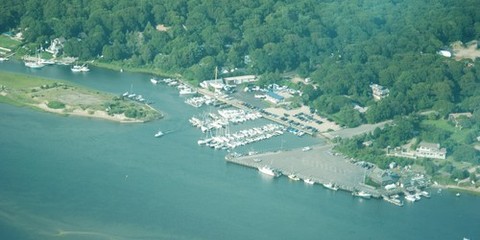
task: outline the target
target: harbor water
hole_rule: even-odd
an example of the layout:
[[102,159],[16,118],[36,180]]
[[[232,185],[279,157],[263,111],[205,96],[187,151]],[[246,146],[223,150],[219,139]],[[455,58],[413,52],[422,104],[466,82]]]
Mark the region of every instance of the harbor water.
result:
[[[152,106],[166,115],[164,119],[142,124],[124,124],[101,120],[71,116],[67,117],[30,109],[0,104],[0,239],[289,239],[480,239],[480,197],[464,193],[459,197],[454,196],[456,192],[431,190],[432,198],[399,207],[381,200],[353,198],[348,192],[333,192],[317,185],[312,186],[283,177],[274,179],[264,176],[256,170],[224,162],[225,151],[198,146],[197,140],[205,135],[189,124],[188,119],[210,109],[206,107],[198,109],[187,105],[176,89],[162,85],[151,85],[149,75],[105,70],[92,67],[89,73],[72,73],[68,66],[50,66],[35,70],[25,68],[21,62],[0,62],[0,70],[27,74],[55,79],[63,79],[91,88],[116,94],[128,91],[143,95],[148,100],[154,102]],[[246,146],[242,150],[268,151],[322,144],[321,140],[305,136],[300,138],[291,134],[284,135]],[[159,129],[167,134],[157,139],[153,136]]]

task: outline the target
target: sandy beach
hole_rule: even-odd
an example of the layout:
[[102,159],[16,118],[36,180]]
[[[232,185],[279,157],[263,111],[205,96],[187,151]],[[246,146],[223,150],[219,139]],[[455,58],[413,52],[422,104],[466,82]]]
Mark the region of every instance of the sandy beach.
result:
[[67,115],[72,115],[76,116],[96,118],[123,123],[143,123],[143,121],[126,117],[124,114],[107,115],[109,114],[104,111],[92,111],[79,109],[75,109],[71,106],[67,105],[66,104],[65,109],[53,109],[48,107],[46,103],[41,103],[32,106],[39,108],[44,111],[60,114]]

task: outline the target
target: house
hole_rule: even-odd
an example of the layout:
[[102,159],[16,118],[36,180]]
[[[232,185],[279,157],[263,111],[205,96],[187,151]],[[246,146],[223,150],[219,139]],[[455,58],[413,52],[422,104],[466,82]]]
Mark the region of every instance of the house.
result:
[[229,77],[224,78],[224,80],[225,84],[230,85],[238,85],[243,83],[247,83],[254,82],[257,80],[256,75],[241,75],[243,76]]
[[416,156],[419,157],[429,158],[436,159],[446,159],[446,153],[447,153],[445,148],[440,148],[440,144],[421,142],[417,148],[415,152]]
[[285,98],[273,92],[270,91],[265,94],[265,98],[266,100],[275,104],[277,104],[283,101],[284,99]]
[[61,37],[62,38],[57,38],[53,39],[50,45],[45,51],[46,51],[54,55],[54,56],[58,55],[59,52],[63,49],[63,45],[65,42],[66,41],[65,38]]
[[373,96],[376,101],[380,100],[388,96],[389,94],[389,89],[386,88],[380,85],[376,84],[371,84],[370,86],[372,90],[372,94]]

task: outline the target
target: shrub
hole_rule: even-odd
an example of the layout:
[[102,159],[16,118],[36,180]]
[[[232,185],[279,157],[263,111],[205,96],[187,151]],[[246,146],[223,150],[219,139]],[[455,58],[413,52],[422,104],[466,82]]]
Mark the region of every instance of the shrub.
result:
[[61,102],[57,101],[51,101],[47,103],[47,105],[49,108],[56,109],[61,109],[65,108],[65,104]]

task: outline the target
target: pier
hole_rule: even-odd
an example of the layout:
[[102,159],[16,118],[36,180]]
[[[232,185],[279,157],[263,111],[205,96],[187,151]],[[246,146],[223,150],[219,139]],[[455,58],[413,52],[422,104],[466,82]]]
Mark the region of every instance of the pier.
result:
[[332,145],[324,145],[320,146],[314,146],[307,149],[298,149],[286,151],[269,152],[265,153],[240,156],[236,156],[229,155],[224,159],[228,162],[256,169],[260,167],[267,166],[285,175],[293,174],[302,179],[310,179],[319,184],[333,183],[341,189],[347,191],[362,191],[370,193],[375,197],[380,197],[378,191],[369,186],[364,184],[365,175],[367,170],[351,162],[347,159],[332,152]]

